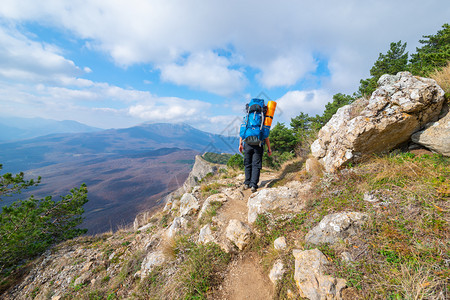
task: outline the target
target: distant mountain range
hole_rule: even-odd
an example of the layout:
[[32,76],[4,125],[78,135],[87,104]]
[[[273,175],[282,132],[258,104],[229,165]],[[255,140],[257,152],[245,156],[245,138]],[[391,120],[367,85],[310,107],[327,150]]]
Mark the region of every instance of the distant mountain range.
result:
[[39,118],[24,118],[0,116],[0,142],[18,140],[28,139],[40,136],[57,133],[68,133],[91,132],[102,130],[101,129],[93,127],[74,121],[67,120],[63,121],[50,120]]
[[[196,154],[206,152],[233,153],[239,144],[237,138],[226,137],[201,131],[185,124],[160,124],[146,124],[124,129],[97,130],[93,132],[53,134],[24,140],[12,141],[0,143],[0,162],[3,166],[2,173],[6,172],[17,173],[22,171],[30,178],[42,177],[42,185],[19,197],[24,197],[34,193],[35,197],[66,195],[71,188],[79,186],[83,182],[87,184],[89,201],[86,205],[86,220],[84,224],[91,233],[103,232],[131,222],[139,211],[149,209],[159,204],[158,200],[182,184],[190,171]],[[13,199],[3,199],[0,205],[10,204]]]

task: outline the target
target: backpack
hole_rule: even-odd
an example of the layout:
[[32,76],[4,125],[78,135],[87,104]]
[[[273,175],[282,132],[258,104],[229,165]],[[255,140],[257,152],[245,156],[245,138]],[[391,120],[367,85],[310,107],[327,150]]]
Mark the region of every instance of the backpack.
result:
[[267,108],[264,104],[264,100],[260,99],[254,98],[246,106],[247,114],[244,118],[244,120],[240,128],[240,136],[243,140],[243,141],[249,145],[263,145],[265,140],[269,136],[270,130],[270,126],[265,126],[264,123],[265,115]]

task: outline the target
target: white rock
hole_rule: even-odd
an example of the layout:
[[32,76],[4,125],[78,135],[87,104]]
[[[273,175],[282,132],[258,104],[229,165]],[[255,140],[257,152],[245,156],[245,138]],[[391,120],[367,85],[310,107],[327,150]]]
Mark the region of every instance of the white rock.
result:
[[341,253],[341,259],[346,262],[353,262],[353,259],[350,253],[345,251]]
[[274,248],[277,250],[282,250],[286,249],[287,245],[286,244],[286,240],[284,236],[277,238],[274,242]]
[[252,194],[249,198],[247,203],[248,209],[248,223],[255,223],[258,214],[275,210],[283,213],[292,212],[300,212],[305,206],[305,202],[302,195],[306,194],[311,188],[310,183],[305,183],[301,188],[290,188],[286,186],[275,188],[270,188],[264,189]]
[[436,122],[434,122],[427,124],[426,129],[418,132],[411,136],[412,141],[445,156],[450,156],[450,110],[445,116]]
[[276,284],[277,282],[277,281],[281,280],[285,272],[283,263],[281,260],[277,260],[274,264],[269,274],[269,277],[273,284]]
[[325,126],[319,131],[317,140],[311,144],[312,155],[318,159],[324,166],[327,172],[333,172],[349,162],[358,162],[363,156],[374,153],[379,153],[387,151],[410,139],[411,135],[422,128],[428,123],[437,119],[444,102],[444,91],[438,86],[434,80],[413,76],[407,72],[401,72],[396,75],[383,75],[379,80],[379,88],[374,92],[369,100],[361,98],[352,104],[341,107]]
[[218,202],[223,203],[227,201],[227,198],[225,194],[221,193],[217,194],[215,194],[210,196],[205,200],[199,213],[198,218],[200,220],[211,206],[211,203],[216,202]]
[[223,192],[228,198],[233,199],[240,201],[244,199],[244,195],[240,189],[232,188],[227,188],[223,190]]
[[247,246],[251,239],[252,233],[251,228],[246,224],[238,220],[234,219],[230,220],[228,225],[226,229],[226,238],[235,244],[239,249],[240,250],[242,250]]
[[165,256],[162,252],[158,251],[156,252],[152,252],[148,253],[146,257],[144,259],[141,265],[141,276],[144,277],[148,275],[153,269],[153,268],[157,266],[161,266],[166,261],[166,257]]
[[176,217],[172,222],[171,226],[167,229],[165,233],[168,238],[174,238],[176,234],[178,234],[181,230],[186,229],[187,224],[188,222],[185,218],[181,217]]
[[189,193],[185,193],[180,200],[180,209],[179,214],[180,216],[184,216],[192,214],[196,212],[197,212],[200,207],[198,199],[193,195]]
[[312,244],[328,243],[332,244],[337,242],[357,233],[360,228],[368,218],[368,215],[363,213],[357,212],[344,212],[340,213],[336,213],[325,216],[320,222],[320,223],[309,231],[305,237],[305,241]]
[[343,279],[337,279],[328,275],[324,275],[325,266],[329,263],[326,258],[317,248],[312,250],[293,250],[293,254],[295,258],[295,268],[294,279],[299,290],[300,296],[305,298],[317,300],[324,299],[328,299],[332,300],[337,299],[341,299],[341,294],[342,290],[346,285],[346,281]]
[[200,231],[198,239],[198,243],[202,243],[205,244],[211,242],[216,242],[216,241],[213,234],[209,224],[207,224],[200,229]]

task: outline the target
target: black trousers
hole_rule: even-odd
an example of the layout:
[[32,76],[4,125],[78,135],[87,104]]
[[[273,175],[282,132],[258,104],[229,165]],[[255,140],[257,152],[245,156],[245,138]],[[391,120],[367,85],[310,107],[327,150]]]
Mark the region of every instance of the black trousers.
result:
[[260,171],[262,167],[262,161],[264,146],[254,146],[248,145],[244,142],[244,157],[245,175],[245,179],[244,184],[248,185],[252,187],[258,188],[258,184],[260,175]]

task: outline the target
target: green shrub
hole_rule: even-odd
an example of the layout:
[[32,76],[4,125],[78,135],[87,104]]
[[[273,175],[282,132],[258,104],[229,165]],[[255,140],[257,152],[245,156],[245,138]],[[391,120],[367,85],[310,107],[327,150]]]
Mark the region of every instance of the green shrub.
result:
[[244,169],[244,165],[243,158],[241,154],[233,154],[235,155],[231,156],[227,163],[227,166],[231,168],[236,169],[242,170]]
[[205,152],[202,157],[207,161],[212,163],[221,164],[227,164],[228,160],[232,157],[232,154],[225,153],[223,154],[209,152]]
[[[82,184],[80,188],[73,188],[68,195],[62,196],[60,201],[55,201],[49,196],[42,199],[36,199],[32,196],[25,200],[19,200],[8,206],[3,206],[0,215],[0,273],[7,269],[16,266],[24,260],[32,258],[42,253],[49,247],[54,244],[81,235],[88,230],[77,228],[82,222],[83,206],[88,200],[86,185]],[[8,196],[12,193],[20,193],[21,190],[30,186],[37,185],[32,181],[25,181],[23,178],[23,173],[13,176],[9,173],[0,176],[0,196]]]

